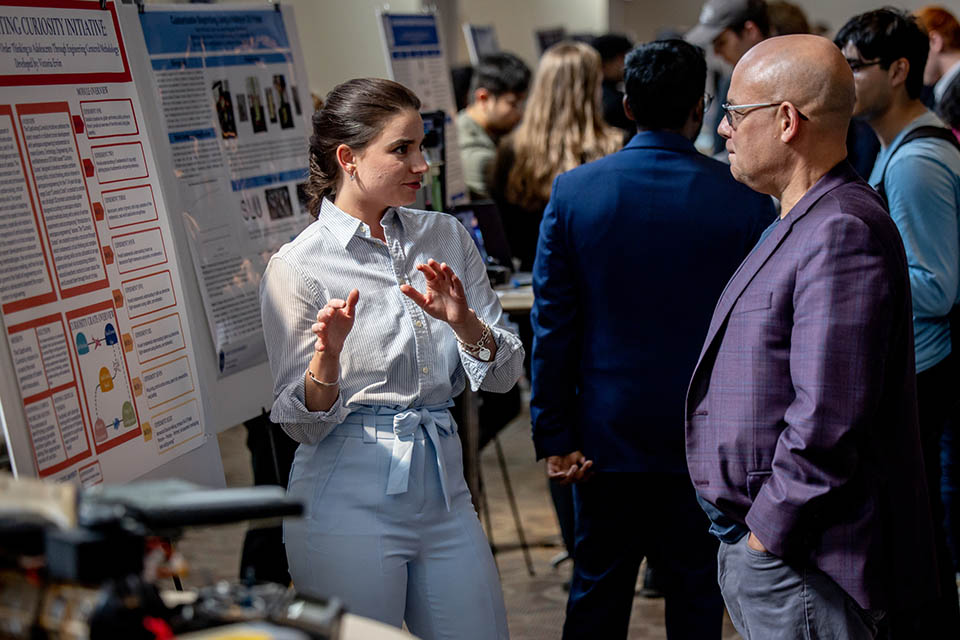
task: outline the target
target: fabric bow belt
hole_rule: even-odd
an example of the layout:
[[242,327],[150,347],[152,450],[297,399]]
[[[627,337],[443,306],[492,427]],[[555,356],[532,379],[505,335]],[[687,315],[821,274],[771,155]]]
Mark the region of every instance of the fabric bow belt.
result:
[[440,441],[440,435],[449,436],[453,433],[453,424],[445,407],[442,411],[432,411],[428,408],[404,410],[394,415],[393,420],[394,439],[391,462],[387,485],[387,495],[401,494],[407,492],[416,431],[422,426],[433,445],[436,454],[442,490],[447,510],[450,511],[450,499],[447,486],[447,472]]
[[415,444],[421,426],[434,447],[442,490],[447,511],[452,507],[448,487],[447,466],[444,459],[440,440],[441,436],[448,437],[456,433],[456,426],[447,409],[453,405],[452,401],[444,404],[419,407],[397,411],[386,407],[362,407],[350,414],[343,424],[362,425],[364,442],[376,442],[378,430],[382,436],[388,426],[380,421],[392,419],[393,445],[386,494],[395,495],[407,492]]

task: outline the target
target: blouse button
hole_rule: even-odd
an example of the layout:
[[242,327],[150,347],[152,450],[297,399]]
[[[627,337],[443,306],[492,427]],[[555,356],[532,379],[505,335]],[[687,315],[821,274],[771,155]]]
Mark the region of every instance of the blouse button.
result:
[[422,369],[422,373],[424,374],[428,374],[429,372],[429,367],[423,367]]

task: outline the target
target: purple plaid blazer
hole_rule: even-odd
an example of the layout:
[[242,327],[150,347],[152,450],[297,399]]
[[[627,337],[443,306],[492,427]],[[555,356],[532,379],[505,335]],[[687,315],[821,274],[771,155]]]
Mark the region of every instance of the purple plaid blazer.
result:
[[818,181],[743,262],[720,297],[688,391],[685,410],[687,464],[698,493],[731,518],[748,526],[771,553],[797,564],[812,563],[838,583],[862,608],[887,610],[914,606],[936,594],[933,535],[918,434],[911,305],[906,259],[900,235],[878,195],[843,161]]

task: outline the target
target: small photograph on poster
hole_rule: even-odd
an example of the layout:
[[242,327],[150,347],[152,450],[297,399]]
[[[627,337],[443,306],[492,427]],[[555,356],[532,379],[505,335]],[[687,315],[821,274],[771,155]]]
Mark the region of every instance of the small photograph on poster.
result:
[[274,96],[272,88],[268,86],[265,90],[267,109],[269,119],[271,123],[276,123],[278,119]]
[[266,116],[260,94],[260,86],[258,78],[254,76],[247,76],[246,83],[247,95],[251,122],[254,133],[259,133],[267,131]]
[[296,85],[291,85],[291,91],[293,102],[294,109],[297,116],[302,115],[302,111],[301,104],[298,91]]
[[213,82],[212,89],[218,118],[223,138],[233,138],[237,137],[237,132],[231,96],[229,90],[228,80],[224,79]]
[[310,214],[309,203],[309,196],[306,189],[307,187],[307,183],[298,183],[296,186],[296,192],[301,214],[306,215]]
[[294,126],[293,116],[291,104],[287,94],[286,81],[284,75],[273,75],[273,86],[278,98],[279,105],[278,112],[280,125],[282,129],[288,129]]
[[265,196],[270,219],[274,220],[293,216],[293,210],[288,188],[285,186],[265,190]]
[[254,220],[262,217],[262,204],[258,195],[254,194],[249,194],[241,199],[241,214],[244,220]]
[[246,101],[246,96],[241,93],[236,95],[238,117],[239,121],[244,122],[248,122],[248,117]]

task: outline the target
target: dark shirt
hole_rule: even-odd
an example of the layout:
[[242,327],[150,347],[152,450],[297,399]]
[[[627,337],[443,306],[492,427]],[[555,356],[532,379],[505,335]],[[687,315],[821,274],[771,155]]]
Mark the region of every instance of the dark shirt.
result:
[[506,194],[507,180],[515,162],[515,154],[508,138],[499,145],[493,173],[493,182],[489,186],[490,195],[496,204],[501,216],[505,233],[513,256],[520,261],[519,271],[532,271],[538,242],[540,224],[546,203],[531,209],[509,199]]
[[936,112],[946,124],[955,130],[960,130],[960,74],[957,74],[947,86],[936,106]]
[[602,96],[603,116],[606,122],[610,125],[622,129],[626,134],[625,142],[636,133],[636,127],[635,123],[628,119],[624,110],[623,103],[624,94],[617,87],[617,83],[605,80],[602,84]]

